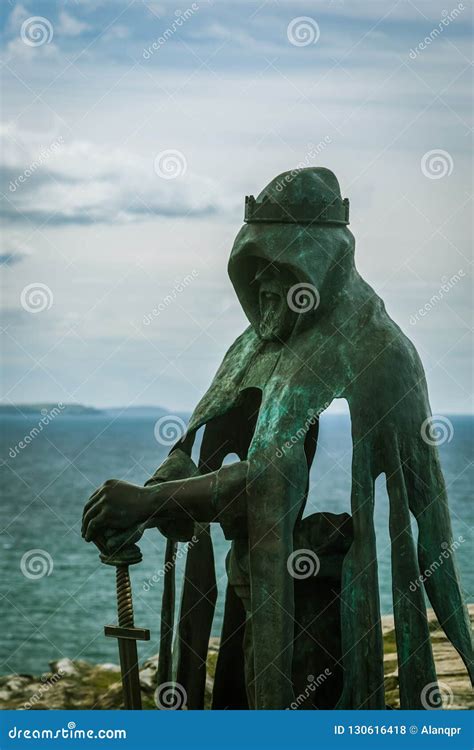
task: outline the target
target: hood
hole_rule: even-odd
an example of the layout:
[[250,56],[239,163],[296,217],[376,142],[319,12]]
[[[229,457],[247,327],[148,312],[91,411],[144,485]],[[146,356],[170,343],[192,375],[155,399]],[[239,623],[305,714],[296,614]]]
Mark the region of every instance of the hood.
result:
[[261,215],[268,214],[269,218],[249,217],[237,236],[232,249],[228,267],[229,276],[242,307],[251,324],[257,331],[260,319],[259,284],[255,277],[259,262],[266,261],[287,276],[292,289],[287,298],[290,305],[295,302],[306,315],[300,316],[306,323],[335,306],[338,297],[347,286],[347,278],[354,270],[354,238],[344,222],[322,217],[321,209],[335,199],[342,203],[338,181],[331,171],[324,168],[308,168],[302,170],[283,173],[270,182],[258,196],[253,205],[264,206]]

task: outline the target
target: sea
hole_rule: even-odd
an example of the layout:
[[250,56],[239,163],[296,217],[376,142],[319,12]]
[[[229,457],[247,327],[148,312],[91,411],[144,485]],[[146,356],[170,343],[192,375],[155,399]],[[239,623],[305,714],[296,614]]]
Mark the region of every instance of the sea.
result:
[[[156,440],[156,416],[132,416],[116,414],[59,414],[25,443],[38,421],[38,415],[2,416],[0,445],[2,496],[0,511],[0,599],[1,605],[0,674],[19,673],[40,674],[48,670],[48,663],[63,657],[118,663],[116,642],[103,636],[103,626],[116,621],[114,569],[101,563],[95,545],[85,543],[80,534],[83,505],[94,490],[108,477],[143,484],[165,457],[169,449]],[[467,601],[474,600],[474,576],[470,530],[474,526],[472,495],[473,480],[472,459],[474,417],[455,415],[446,417],[450,426],[439,449],[448,487],[454,538],[461,539],[455,552]],[[318,447],[311,473],[311,490],[305,514],[317,511],[348,512],[350,507],[351,440],[348,414],[321,415]],[[158,652],[160,610],[165,540],[156,529],[147,530],[140,543],[144,561],[131,569],[136,625],[151,629],[151,641],[139,643],[140,661]],[[376,482],[376,508],[375,512],[381,608],[384,615],[392,612],[390,547],[388,528],[388,504],[383,476]],[[213,531],[219,595],[212,633],[218,637],[222,625],[225,579],[224,561],[229,546],[218,526]],[[185,554],[183,549],[177,560],[178,587],[182,577]]]

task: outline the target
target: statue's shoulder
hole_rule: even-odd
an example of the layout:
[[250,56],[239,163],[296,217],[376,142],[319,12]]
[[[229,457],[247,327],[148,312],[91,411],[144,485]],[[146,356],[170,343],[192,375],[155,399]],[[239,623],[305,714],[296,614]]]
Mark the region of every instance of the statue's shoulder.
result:
[[403,367],[409,366],[417,376],[422,370],[422,366],[420,358],[416,348],[411,340],[400,327],[388,314],[384,308],[384,314],[374,319],[372,331],[377,344],[374,353],[380,357],[381,362],[381,366],[386,367],[390,365],[396,366],[397,363]]
[[[372,318],[364,328],[363,335],[357,348],[356,363],[352,368],[351,386],[347,388],[369,402],[374,411],[389,411],[394,419],[393,409],[405,412],[409,403],[414,415],[418,410],[418,406],[426,403],[426,380],[422,361],[414,344],[398,325],[388,314],[384,307],[376,311]],[[400,408],[403,403],[405,409]]]
[[248,326],[244,331],[232,344],[227,351],[224,358],[222,365],[227,359],[241,356],[245,357],[250,354],[253,354],[261,344],[261,340],[252,326]]
[[261,345],[261,341],[252,326],[249,326],[232,344],[226,352],[214,378],[214,380],[222,377],[224,373],[235,373],[239,372],[248,364],[249,360],[255,353]]
[[248,365],[253,356],[261,345],[261,341],[253,328],[249,326],[233,343],[225,354],[224,358],[213,379],[209,388],[198,404],[191,418],[188,429],[195,429],[214,417],[227,411],[236,401],[239,386]]

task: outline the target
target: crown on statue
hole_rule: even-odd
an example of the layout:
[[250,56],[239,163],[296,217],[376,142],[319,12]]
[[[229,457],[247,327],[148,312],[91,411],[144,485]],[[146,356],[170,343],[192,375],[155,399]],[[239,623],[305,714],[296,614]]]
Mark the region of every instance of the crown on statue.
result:
[[252,196],[245,196],[245,207],[244,222],[249,223],[269,222],[305,224],[340,224],[345,225],[349,224],[349,202],[347,198],[343,199],[337,196],[330,201],[322,197],[317,203],[309,201],[306,197],[297,204],[292,204],[283,198],[276,202],[266,196],[259,202]]

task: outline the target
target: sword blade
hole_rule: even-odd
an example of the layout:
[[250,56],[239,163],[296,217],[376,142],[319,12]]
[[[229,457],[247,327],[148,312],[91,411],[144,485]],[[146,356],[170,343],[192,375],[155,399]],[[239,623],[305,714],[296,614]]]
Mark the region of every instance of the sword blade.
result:
[[125,710],[142,710],[140,684],[139,677],[138,662],[137,645],[135,640],[119,638],[118,643],[122,682],[124,706]]

